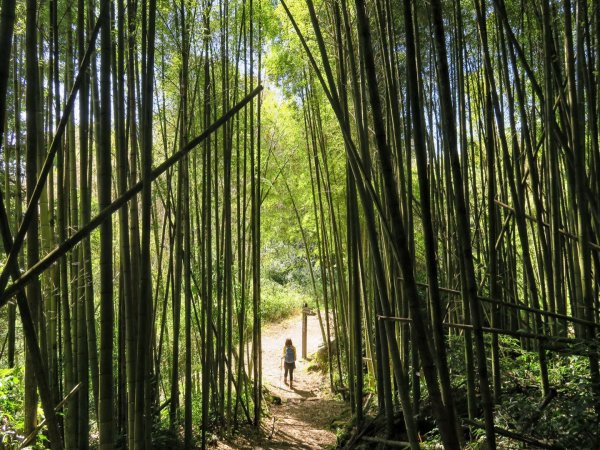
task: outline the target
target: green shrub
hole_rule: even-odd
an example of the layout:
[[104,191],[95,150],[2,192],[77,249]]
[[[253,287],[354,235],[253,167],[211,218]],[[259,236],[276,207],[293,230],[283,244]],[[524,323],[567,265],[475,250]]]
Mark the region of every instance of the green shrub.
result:
[[[540,406],[543,401],[541,389],[539,355],[537,351],[530,351],[522,348],[519,339],[499,335],[502,390],[501,402],[495,407],[495,421],[497,426],[529,435],[539,440],[549,440],[564,448],[573,449],[589,449],[596,448],[600,438],[600,422],[594,411],[594,400],[592,396],[588,357],[563,354],[547,351],[548,373],[550,386],[557,393],[540,414]],[[453,386],[465,396],[466,378],[464,359],[464,338],[452,335],[448,340],[448,359]],[[486,334],[486,343],[489,365],[491,360],[490,336]],[[427,394],[424,388],[424,399]],[[478,438],[473,436],[474,442]],[[491,377],[491,365],[489,373]]]
[[5,449],[19,448],[23,437],[21,432],[23,428],[23,408],[24,394],[23,373],[22,369],[17,367],[9,369],[0,369],[0,448]]
[[0,369],[0,419],[5,416],[12,427],[18,428],[22,428],[23,424],[23,401],[24,397],[23,374],[21,368],[14,368],[10,369]]
[[282,285],[271,280],[263,280],[261,296],[261,316],[263,321],[268,322],[272,322],[279,321],[300,311],[305,303],[313,304],[310,297],[305,292],[292,283]]

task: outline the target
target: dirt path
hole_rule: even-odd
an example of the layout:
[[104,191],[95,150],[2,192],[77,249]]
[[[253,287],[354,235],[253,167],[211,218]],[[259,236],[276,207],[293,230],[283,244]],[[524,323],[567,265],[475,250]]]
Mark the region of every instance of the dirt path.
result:
[[[228,448],[281,449],[319,449],[336,447],[336,436],[331,427],[333,421],[346,413],[348,409],[346,404],[331,394],[328,377],[318,372],[307,370],[311,362],[301,359],[301,314],[276,324],[270,324],[263,329],[262,339],[263,355],[263,384],[272,396],[281,398],[281,405],[269,404],[271,416],[264,419],[263,431],[266,436],[250,444],[236,446]],[[284,341],[290,337],[297,349],[297,359],[293,390],[284,384],[281,368],[281,358]],[[313,316],[308,318],[308,336],[307,351],[309,359],[318,349],[322,342],[318,318]]]
[[[271,410],[274,421],[274,432],[271,441],[265,443],[263,448],[276,449],[282,448],[319,449],[335,445],[336,437],[331,428],[331,423],[347,409],[344,403],[332,396],[330,392],[328,378],[320,373],[307,370],[310,361],[301,360],[301,315],[291,318],[280,324],[268,326],[263,332],[263,373],[265,385],[274,396],[281,397],[282,405],[272,405]],[[297,349],[297,367],[294,373],[294,386],[292,390],[283,382],[281,368],[281,358],[284,341],[287,337],[291,338]],[[308,318],[308,332],[307,353],[309,357],[323,344],[318,318],[314,316]]]

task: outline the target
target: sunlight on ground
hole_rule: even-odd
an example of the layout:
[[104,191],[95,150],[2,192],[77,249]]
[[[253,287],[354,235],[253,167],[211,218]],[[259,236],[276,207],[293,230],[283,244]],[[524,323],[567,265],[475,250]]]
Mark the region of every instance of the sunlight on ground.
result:
[[[348,409],[346,404],[330,393],[328,375],[307,370],[311,361],[301,359],[302,350],[301,343],[302,315],[296,315],[278,323],[270,324],[263,329],[262,337],[263,383],[272,396],[281,398],[281,405],[269,404],[270,416],[263,418],[263,432],[266,438],[256,439],[252,442],[237,442],[237,446],[221,445],[220,449],[238,448],[243,449],[319,449],[336,444],[336,436],[331,427],[333,421],[345,413]],[[296,347],[298,360],[294,374],[294,388],[290,389],[283,381],[281,357],[286,337],[291,339]],[[315,352],[324,344],[317,316],[308,317],[307,348],[308,357]]]

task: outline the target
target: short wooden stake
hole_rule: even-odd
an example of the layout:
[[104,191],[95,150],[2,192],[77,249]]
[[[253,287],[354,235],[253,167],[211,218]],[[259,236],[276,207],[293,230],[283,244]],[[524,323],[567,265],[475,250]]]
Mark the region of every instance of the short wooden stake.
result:
[[308,306],[305,302],[302,312],[302,359],[307,360],[307,320],[308,316],[314,316],[315,314]]

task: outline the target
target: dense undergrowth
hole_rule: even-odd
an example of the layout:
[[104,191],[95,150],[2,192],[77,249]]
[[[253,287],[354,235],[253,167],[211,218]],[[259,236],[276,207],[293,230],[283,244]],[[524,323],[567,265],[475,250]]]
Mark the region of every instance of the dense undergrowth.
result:
[[[597,449],[600,441],[600,420],[594,411],[589,375],[588,359],[582,356],[548,353],[548,372],[551,390],[547,397],[543,396],[540,384],[539,352],[524,350],[517,339],[502,336],[500,340],[501,358],[502,391],[495,409],[495,425],[500,428],[514,432],[526,438],[530,438],[558,449]],[[461,371],[464,358],[459,343],[462,338],[451,338],[449,357],[449,364],[453,372]],[[463,410],[458,412],[463,419],[468,414],[464,408],[466,401],[465,380],[459,376],[454,378],[454,385],[457,395],[457,405],[463,405]],[[484,448],[484,430],[471,428],[470,432],[465,430],[465,436],[469,443],[468,448]],[[517,440],[498,434],[497,439],[498,448],[510,449],[515,448],[530,448]],[[426,437],[428,441],[439,443],[439,437],[434,428]]]
[[278,243],[270,243],[266,248],[262,257],[264,275],[261,280],[261,316],[263,323],[275,323],[300,311],[306,302],[312,307],[314,306],[313,291],[310,280],[310,273],[307,265],[303,248],[288,244]]
[[[523,349],[518,339],[504,336],[500,339],[502,390],[498,404],[495,409],[495,425],[542,442],[549,442],[558,448],[573,449],[596,449],[600,440],[600,420],[594,412],[589,373],[588,357],[547,352],[548,373],[551,390],[550,394],[544,399],[540,382],[540,365],[538,352]],[[464,357],[461,345],[462,338],[455,336],[450,339],[449,365],[452,373],[464,373]],[[502,436],[498,436],[498,444],[500,448],[515,448],[519,442]],[[464,392],[465,380],[455,375],[453,385],[460,392]],[[473,431],[472,440],[476,442],[483,441],[484,430]]]
[[[495,427],[513,432],[530,439],[545,444],[549,448],[587,450],[597,449],[600,441],[600,419],[594,411],[589,375],[588,358],[583,356],[548,353],[548,365],[551,393],[545,399],[542,393],[539,379],[540,369],[538,351],[524,350],[517,339],[500,337],[502,392],[495,410]],[[450,336],[448,358],[458,415],[462,419],[467,419],[466,380],[464,373],[464,355],[460,336]],[[378,414],[377,402],[373,402],[362,428],[362,435],[406,441],[401,410],[396,412],[395,431],[388,435],[384,417]],[[422,399],[417,421],[424,448],[443,448],[429,404],[426,385],[422,382]],[[344,433],[340,433],[339,444],[345,448],[377,448],[373,442],[368,443],[356,438],[356,429],[351,422]],[[463,423],[464,436],[467,449],[485,449],[485,430],[468,427]],[[533,448],[517,440],[498,434],[497,445],[499,449]]]
[[5,449],[18,448],[22,439],[23,419],[24,421],[23,412],[24,386],[23,371],[19,367],[10,369],[0,369],[0,449]]
[[515,358],[505,358],[503,362],[507,366],[508,378],[504,386],[505,391],[502,397],[502,402],[497,410],[497,425],[512,429],[516,428],[525,434],[535,436],[541,439],[551,441],[567,449],[597,449],[600,441],[600,420],[594,411],[587,357],[578,356],[552,355],[549,361],[549,378],[553,391],[550,395],[551,400],[543,408],[544,400],[541,395],[539,386],[536,382],[539,366],[538,353],[522,352]]

